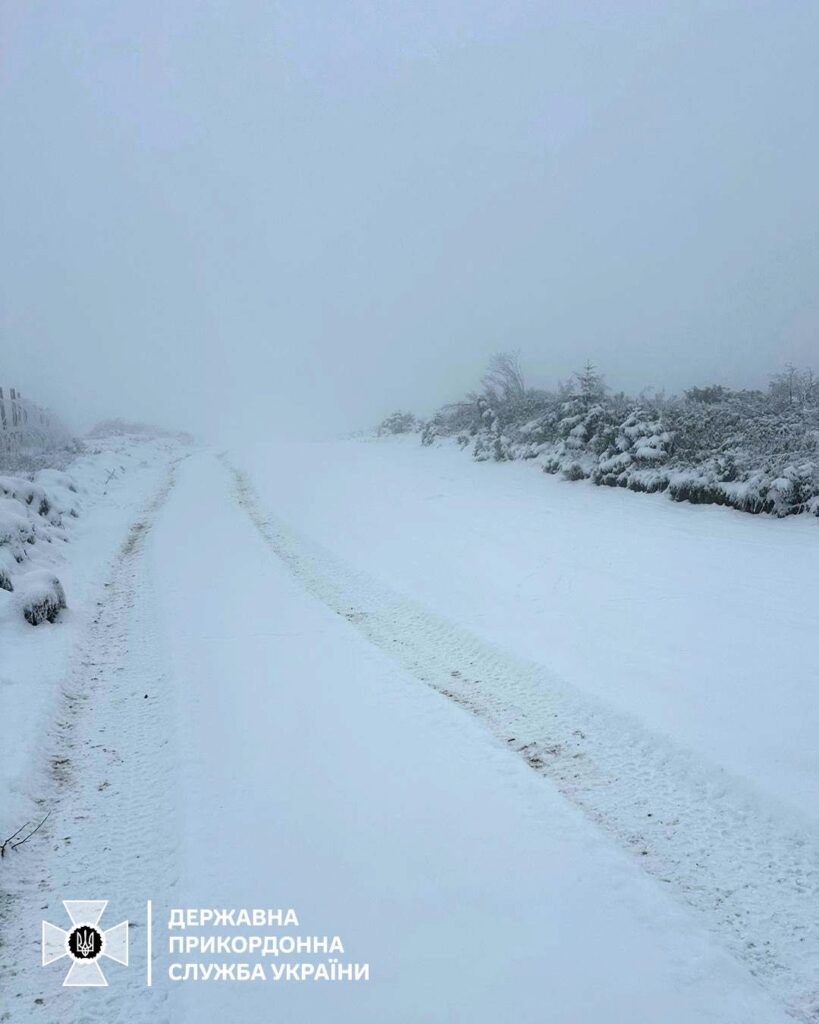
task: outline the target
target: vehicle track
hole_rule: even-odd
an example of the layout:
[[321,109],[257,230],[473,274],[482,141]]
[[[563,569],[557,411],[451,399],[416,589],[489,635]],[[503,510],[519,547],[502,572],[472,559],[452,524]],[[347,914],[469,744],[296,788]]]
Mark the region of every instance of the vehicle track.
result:
[[503,743],[556,785],[560,791],[633,855],[638,864],[695,912],[702,922],[798,1020],[819,1022],[819,836],[811,824],[787,808],[776,806],[751,786],[647,729],[637,720],[576,689],[541,666],[511,656],[348,565],[263,509],[248,478],[222,456],[237,497],[270,549],[310,591],[417,678],[481,718]]
[[[99,592],[98,610],[73,652],[56,720],[45,746],[37,804],[50,814],[39,839],[14,858],[14,872],[8,880],[9,896],[0,921],[3,950],[0,989],[4,994],[2,1022],[98,1022],[149,1020],[161,1024],[174,1020],[166,987],[145,989],[145,906],[154,893],[172,893],[175,883],[176,811],[170,778],[174,770],[173,713],[171,696],[166,692],[163,660],[159,652],[152,584],[143,556],[147,536],[174,485],[178,459],[170,464],[164,481],[132,525]],[[67,961],[40,968],[40,919],[67,926],[62,899],[109,899],[101,924],[104,929],[129,918],[130,965],[127,969],[107,960],[101,962],[111,984],[88,998],[82,989],[61,988]]]

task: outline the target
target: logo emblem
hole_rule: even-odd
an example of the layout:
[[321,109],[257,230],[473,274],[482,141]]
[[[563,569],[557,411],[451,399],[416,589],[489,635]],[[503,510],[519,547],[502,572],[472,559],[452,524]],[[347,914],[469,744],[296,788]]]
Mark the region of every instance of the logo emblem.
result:
[[73,962],[63,982],[63,986],[107,986],[107,981],[98,961],[106,957],[123,965],[128,966],[128,922],[124,921],[104,932],[98,926],[108,901],[62,901],[72,925],[71,929],[66,931],[46,921],[42,921],[42,965],[46,966],[66,956],[70,958]]

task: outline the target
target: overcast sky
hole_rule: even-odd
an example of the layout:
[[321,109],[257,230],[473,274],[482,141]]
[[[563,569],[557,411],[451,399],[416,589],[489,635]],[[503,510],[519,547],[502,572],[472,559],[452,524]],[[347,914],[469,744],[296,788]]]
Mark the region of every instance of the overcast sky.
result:
[[328,2],[305,0],[2,0],[2,228],[0,381],[60,409],[78,426],[114,413],[203,430],[232,426],[313,432],[366,426],[397,405],[427,412],[473,385],[492,350],[520,349],[531,382],[548,387],[590,358],[617,388],[680,387],[713,381],[753,387],[786,362],[819,365],[819,4],[780,0],[770,3],[544,3],[491,0]]

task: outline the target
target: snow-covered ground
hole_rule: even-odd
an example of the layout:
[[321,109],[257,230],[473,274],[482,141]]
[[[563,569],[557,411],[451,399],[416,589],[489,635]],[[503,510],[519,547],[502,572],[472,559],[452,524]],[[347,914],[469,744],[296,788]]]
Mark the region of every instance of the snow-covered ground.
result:
[[645,495],[583,483],[572,486],[529,463],[475,463],[452,443],[425,449],[415,438],[280,446],[243,457],[264,497],[280,517],[355,566],[465,628],[631,714],[819,822],[819,650],[814,592],[819,574],[819,530],[813,518],[749,517],[718,507],[675,504],[662,495]]
[[719,939],[804,1017],[817,1016],[819,845],[816,812],[819,790],[819,708],[814,685],[819,665],[813,608],[806,598],[819,567],[814,520],[783,522],[719,509],[672,505],[658,497],[564,483],[525,464],[475,464],[453,445],[427,450],[412,440],[286,446],[242,456],[262,491],[261,504],[282,517],[263,526],[273,547],[316,594],[417,676],[476,714],[535,770],[546,775],[646,869],[698,915]]
[[[557,482],[522,466],[477,466],[459,452],[404,443],[350,443],[270,447],[224,459],[203,451],[187,458],[147,445],[131,449],[141,474],[91,503],[61,567],[72,608],[54,627],[3,622],[3,675],[20,684],[36,675],[30,653],[39,644],[49,694],[26,726],[31,759],[3,778],[16,791],[14,814],[52,810],[41,837],[2,863],[2,1019],[10,1021],[390,1021],[652,1022],[765,1024],[797,1015],[818,1020],[815,926],[817,838],[810,800],[817,792],[807,593],[802,584],[816,571],[815,536],[800,522],[772,522]],[[370,963],[369,983],[169,982],[166,923],[169,907],[296,907],[302,935],[341,935],[345,960]],[[131,918],[132,966],[109,968],[109,989],[62,990],[60,967],[39,967],[39,919],[61,922],[61,899],[109,898],[115,921]],[[154,900],[154,986],[145,989],[145,900]]]
[[[66,473],[43,469],[36,474],[34,485],[46,493],[61,525],[55,529],[46,522],[36,525],[37,541],[23,546],[23,561],[18,565],[11,559],[13,591],[0,590],[0,717],[3,755],[0,761],[0,831],[31,809],[31,801],[37,798],[36,761],[42,738],[54,720],[64,681],[65,667],[71,648],[94,615],[105,571],[143,504],[149,501],[177,453],[176,448],[161,442],[136,445],[120,438],[93,441],[83,455],[75,459]],[[32,627],[24,621],[20,608],[21,583],[35,570],[54,570],[67,593],[68,608],[61,613],[59,627]],[[9,554],[9,546],[0,546],[0,555]]]

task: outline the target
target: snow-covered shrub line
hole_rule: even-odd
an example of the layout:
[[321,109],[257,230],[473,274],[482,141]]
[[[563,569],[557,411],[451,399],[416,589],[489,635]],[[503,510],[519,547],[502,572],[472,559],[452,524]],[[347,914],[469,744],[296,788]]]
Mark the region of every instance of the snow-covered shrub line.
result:
[[791,367],[773,379],[767,390],[733,390],[720,386],[690,389],[683,396],[668,398],[662,395],[637,399],[610,393],[599,373],[589,365],[555,392],[526,388],[515,356],[504,354],[495,357],[483,381],[483,389],[437,412],[421,429],[422,444],[430,445],[440,438],[453,437],[479,461],[536,460],[544,471],[572,481],[587,479],[598,485],[620,487],[646,493],[665,491],[672,500],[724,505],[750,513],[769,513],[779,517],[808,512],[819,515],[819,382],[812,371],[798,371]]

